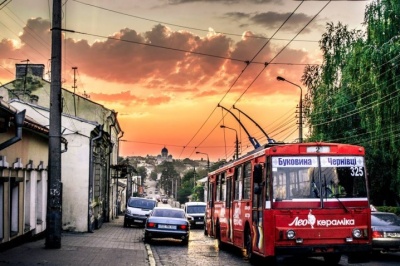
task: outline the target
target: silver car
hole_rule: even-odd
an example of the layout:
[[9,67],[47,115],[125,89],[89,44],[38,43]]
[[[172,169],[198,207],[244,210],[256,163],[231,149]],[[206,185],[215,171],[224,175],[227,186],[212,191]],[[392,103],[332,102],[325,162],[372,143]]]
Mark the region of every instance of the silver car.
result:
[[144,234],[144,241],[148,243],[154,238],[166,238],[181,239],[183,245],[188,245],[190,229],[190,225],[188,221],[185,213],[182,209],[169,207],[155,207],[148,217],[145,225]]
[[375,251],[389,252],[393,252],[400,251],[400,218],[393,213],[385,212],[376,212],[371,212],[372,244],[372,249]]

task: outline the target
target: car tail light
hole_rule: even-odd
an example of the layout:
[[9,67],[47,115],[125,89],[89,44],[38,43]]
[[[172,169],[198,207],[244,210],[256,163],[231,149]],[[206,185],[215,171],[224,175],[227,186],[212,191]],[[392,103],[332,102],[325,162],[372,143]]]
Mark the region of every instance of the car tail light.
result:
[[186,225],[181,225],[178,227],[182,230],[187,230],[188,228],[188,226]]
[[147,227],[151,228],[155,228],[156,226],[157,225],[153,222],[148,222],[147,225]]
[[383,232],[377,231],[373,231],[372,233],[372,237],[375,238],[383,238],[384,237]]

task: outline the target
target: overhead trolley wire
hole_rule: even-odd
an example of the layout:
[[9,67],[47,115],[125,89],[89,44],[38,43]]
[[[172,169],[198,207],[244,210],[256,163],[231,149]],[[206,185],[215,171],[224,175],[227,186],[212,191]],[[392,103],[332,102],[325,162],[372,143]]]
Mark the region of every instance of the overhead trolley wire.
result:
[[[103,10],[117,14],[135,18],[137,19],[149,21],[167,25],[193,30],[204,32],[209,32],[209,30],[198,28],[175,24],[146,18],[138,16],[125,13],[96,5],[91,4],[76,0],[73,0],[74,2],[85,5],[95,8]],[[266,37],[250,35],[244,35],[244,37],[258,39],[266,39],[271,40],[287,41],[287,39],[282,39],[270,37],[270,38]],[[231,33],[215,31],[216,33],[230,36],[243,37],[243,34]],[[295,41],[304,42],[317,42],[319,41],[309,40],[297,40]]]
[[[217,107],[216,106],[203,124],[196,133],[191,139],[188,143],[189,144],[195,137],[200,131],[206,123],[219,105],[230,91],[240,77],[247,68],[249,65],[256,57],[265,47],[270,41],[270,38],[259,50],[253,57],[250,61],[247,61],[247,63],[245,67],[240,74],[235,80],[228,90],[224,95],[220,101],[218,103]],[[286,23],[293,15],[296,11],[303,3],[303,0],[295,9],[290,15],[275,32],[272,36],[272,37],[276,35],[277,33]],[[214,126],[214,127],[210,132],[197,146],[200,146],[208,137],[215,129],[219,124],[223,118]],[[264,67],[262,71],[260,71],[256,78],[251,83],[245,91],[245,93],[248,89],[256,80],[261,74],[263,71],[268,65],[269,64],[264,64]],[[242,94],[239,98],[235,103],[242,97],[244,93],[242,93]]]

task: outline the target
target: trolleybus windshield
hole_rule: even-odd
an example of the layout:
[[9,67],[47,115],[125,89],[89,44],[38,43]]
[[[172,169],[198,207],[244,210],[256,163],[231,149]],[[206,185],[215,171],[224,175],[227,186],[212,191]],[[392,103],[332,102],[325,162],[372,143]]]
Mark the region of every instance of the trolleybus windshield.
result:
[[303,156],[278,156],[272,157],[273,199],[276,201],[313,198],[367,198],[367,189],[365,179],[365,173],[364,158],[361,156]]

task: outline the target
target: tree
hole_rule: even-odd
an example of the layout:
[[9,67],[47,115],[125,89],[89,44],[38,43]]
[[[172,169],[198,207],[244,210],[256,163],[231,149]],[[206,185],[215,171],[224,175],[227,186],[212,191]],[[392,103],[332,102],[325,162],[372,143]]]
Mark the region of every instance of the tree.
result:
[[305,117],[310,127],[309,141],[325,141],[358,144],[366,147],[366,163],[369,176],[372,203],[378,205],[386,204],[391,205],[399,205],[400,175],[400,144],[399,139],[400,105],[400,40],[398,36],[400,25],[400,2],[396,0],[383,0],[369,4],[366,10],[364,23],[367,27],[365,35],[361,31],[351,30],[340,23],[336,26],[331,23],[327,24],[327,31],[322,37],[320,44],[323,55],[323,65],[306,67],[301,81],[308,89],[304,106],[306,111]]
[[136,169],[139,176],[141,176],[142,183],[143,185],[147,176],[147,172],[145,167],[141,166],[140,167],[136,167],[138,168]]

